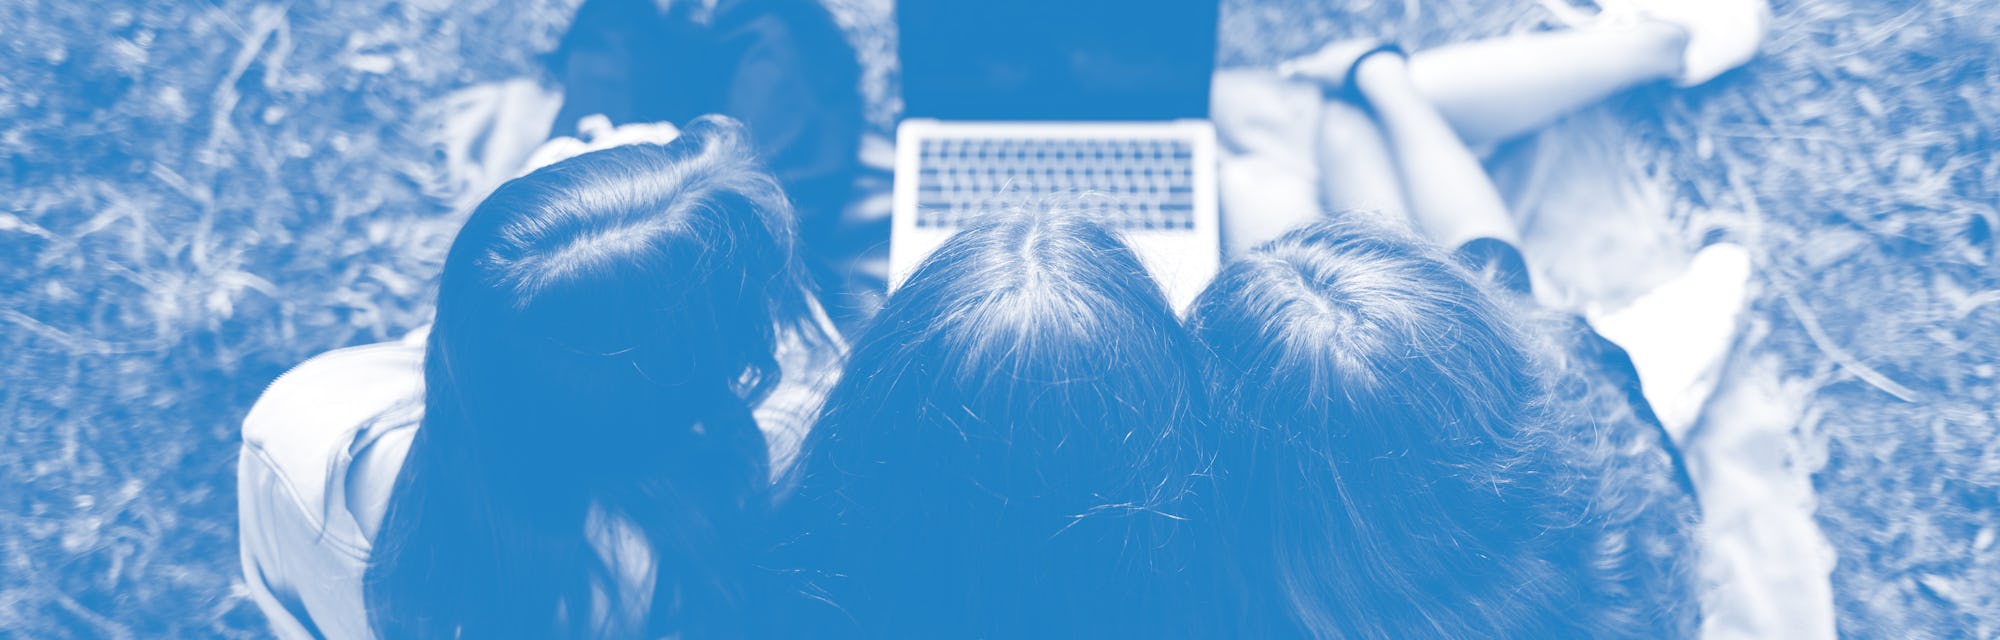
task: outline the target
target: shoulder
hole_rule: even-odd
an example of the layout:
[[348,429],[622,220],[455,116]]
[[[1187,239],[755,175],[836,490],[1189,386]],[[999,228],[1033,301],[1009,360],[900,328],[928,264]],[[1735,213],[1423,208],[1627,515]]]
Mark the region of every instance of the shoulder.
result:
[[274,380],[249,411],[243,426],[244,444],[274,451],[304,448],[312,444],[327,444],[396,404],[420,394],[423,383],[423,346],[398,342],[388,342],[338,349],[309,359]]
[[[275,380],[252,407],[242,426],[244,465],[259,464],[275,477],[269,491],[282,491],[315,522],[332,510],[324,508],[333,500],[347,501],[346,490],[356,479],[367,485],[381,484],[343,472],[359,453],[382,444],[407,444],[419,416],[423,385],[423,348],[420,343],[391,342],[340,349],[311,358]],[[388,467],[388,482],[399,465],[372,465]]]

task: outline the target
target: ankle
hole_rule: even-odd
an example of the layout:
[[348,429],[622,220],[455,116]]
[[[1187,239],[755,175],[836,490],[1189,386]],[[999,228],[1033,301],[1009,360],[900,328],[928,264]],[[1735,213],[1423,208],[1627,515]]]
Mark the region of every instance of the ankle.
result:
[[1365,57],[1357,63],[1353,72],[1355,91],[1371,103],[1415,91],[1408,72],[1408,62],[1402,55],[1378,54]]

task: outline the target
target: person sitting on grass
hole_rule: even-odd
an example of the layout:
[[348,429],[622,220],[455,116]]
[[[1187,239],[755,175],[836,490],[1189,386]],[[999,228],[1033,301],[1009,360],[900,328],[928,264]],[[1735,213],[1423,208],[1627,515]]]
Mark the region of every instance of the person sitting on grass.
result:
[[1194,305],[1190,327],[1215,355],[1209,370],[1227,426],[1217,471],[1237,560],[1253,581],[1245,637],[1364,638],[1441,637],[1692,637],[1698,612],[1691,576],[1697,504],[1662,432],[1645,422],[1644,408],[1591,382],[1591,365],[1564,352],[1584,342],[1562,318],[1538,316],[1523,299],[1480,274],[1491,256],[1475,245],[1452,254],[1402,232],[1355,219],[1318,223],[1289,233],[1228,266]]
[[[1342,214],[1337,221],[1310,222],[1257,246],[1226,266],[1191,309],[1190,328],[1213,353],[1208,370],[1227,430],[1217,465],[1225,521],[1251,591],[1248,634],[1260,637],[1690,637],[1700,616],[1692,575],[1698,503],[1670,436],[1654,414],[1630,357],[1580,319],[1538,308],[1516,230],[1494,186],[1447,118],[1413,80],[1411,63],[1397,47],[1348,42],[1297,62],[1289,70],[1351,101],[1327,107],[1357,111],[1387,157],[1369,157],[1345,135],[1322,135],[1322,155],[1389,176],[1400,203],[1389,215]],[[1740,309],[1745,259],[1723,244],[1691,273],[1726,286],[1691,291],[1722,301],[1662,307],[1698,322],[1729,322]],[[1327,192],[1357,181],[1329,174]]]
[[[1358,80],[1364,59],[1382,65],[1376,40],[1362,38],[1335,42],[1270,70],[1238,69],[1217,72],[1213,108],[1225,152],[1220,174],[1225,252],[1232,257],[1329,212],[1379,215],[1450,248],[1484,237],[1523,248],[1520,219],[1491,184],[1476,150],[1519,139],[1622,91],[1655,82],[1690,88],[1711,83],[1756,57],[1772,21],[1767,0],[1598,0],[1599,12],[1588,16],[1565,2],[1543,1],[1567,27],[1457,43],[1397,55],[1399,91],[1368,91]],[[1592,328],[1627,353],[1645,383],[1640,392],[1662,424],[1677,437],[1689,432],[1712,393],[1738,324],[1750,267],[1746,251],[1731,242],[1715,242],[1697,252],[1683,270],[1649,261],[1649,253],[1678,254],[1680,247],[1649,247],[1639,236],[1666,222],[1639,219],[1618,238],[1561,236],[1574,226],[1543,222],[1555,239],[1536,238],[1541,245],[1614,242],[1637,249],[1614,265],[1599,265],[1598,286],[1633,295],[1628,304],[1588,305]],[[1563,209],[1532,214],[1562,221],[1590,217]],[[1559,256],[1543,255],[1543,268]]]
[[774,529],[779,541],[770,565],[796,578],[799,609],[782,617],[802,626],[779,637],[941,638],[1120,637],[1214,637],[1220,611],[1209,487],[1208,409],[1195,347],[1149,274],[1118,235],[1075,214],[1017,211],[975,223],[946,242],[897,290],[861,339],[800,455]]
[[696,119],[671,143],[616,146],[558,162],[502,185],[475,210],[453,243],[440,279],[435,329],[406,341],[339,350],[311,359],[274,382],[245,419],[239,490],[243,568],[254,598],[281,637],[740,637],[756,607],[750,585],[751,540],[768,505],[773,444],[795,438],[829,380],[839,345],[802,270],[790,206],[776,181],[752,160],[741,126],[724,118]]

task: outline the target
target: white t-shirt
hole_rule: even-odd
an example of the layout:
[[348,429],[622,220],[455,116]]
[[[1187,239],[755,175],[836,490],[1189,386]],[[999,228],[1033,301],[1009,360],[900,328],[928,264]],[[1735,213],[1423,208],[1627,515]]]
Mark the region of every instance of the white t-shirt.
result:
[[[240,554],[248,588],[280,638],[371,638],[362,586],[376,527],[380,524],[398,472],[422,417],[424,345],[420,334],[409,340],[339,349],[310,359],[273,381],[245,418],[239,469]],[[771,446],[773,473],[788,466],[838,373],[840,347],[814,348],[793,336],[780,344],[781,382],[753,413]],[[621,558],[643,545],[614,523],[606,523],[600,553]],[[633,581],[651,582],[651,569],[629,572]]]

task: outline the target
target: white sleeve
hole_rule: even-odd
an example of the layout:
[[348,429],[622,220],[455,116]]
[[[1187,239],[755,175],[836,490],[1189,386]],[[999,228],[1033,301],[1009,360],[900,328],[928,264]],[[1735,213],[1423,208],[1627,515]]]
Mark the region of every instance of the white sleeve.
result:
[[284,503],[292,499],[273,469],[252,447],[244,446],[238,464],[240,554],[244,578],[249,594],[269,620],[272,632],[279,638],[300,639],[323,637],[310,618],[294,584],[295,577],[279,544],[284,530],[297,528],[298,523],[284,516],[297,509],[296,505]]

